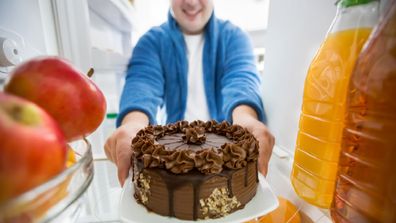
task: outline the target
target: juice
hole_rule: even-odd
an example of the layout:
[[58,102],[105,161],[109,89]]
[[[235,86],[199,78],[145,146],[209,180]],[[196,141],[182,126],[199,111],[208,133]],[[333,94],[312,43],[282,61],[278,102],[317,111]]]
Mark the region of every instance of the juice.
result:
[[335,194],[331,212],[334,222],[371,222],[392,223],[396,222],[396,97],[396,1],[393,0],[388,14],[379,26],[360,57],[357,63],[349,85],[346,110],[345,128],[343,134],[342,147],[339,164],[339,170]]
[[334,32],[329,34],[321,46],[308,71],[305,84],[303,99],[302,113],[300,117],[300,122],[291,180],[297,194],[308,202],[323,208],[329,208],[332,200],[337,169],[343,125],[345,107],[346,93],[351,73],[358,56],[372,29],[368,27],[350,29]]

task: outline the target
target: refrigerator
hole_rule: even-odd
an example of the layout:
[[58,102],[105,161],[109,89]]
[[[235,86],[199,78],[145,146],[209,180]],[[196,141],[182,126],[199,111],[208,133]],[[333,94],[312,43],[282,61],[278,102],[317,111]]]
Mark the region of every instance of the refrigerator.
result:
[[[140,36],[148,29],[148,25],[158,25],[166,19],[168,1],[108,0],[1,0],[0,8],[0,90],[7,80],[9,72],[17,65],[24,61],[37,56],[53,55],[65,58],[85,74],[92,67],[95,71],[93,80],[104,93],[107,103],[106,117],[100,127],[88,138],[92,144],[94,169],[94,178],[89,188],[81,197],[81,204],[76,222],[120,222],[119,203],[122,190],[118,182],[116,168],[105,156],[103,148],[106,139],[115,130],[115,121],[118,111],[118,105],[124,81],[126,67],[134,47]],[[321,0],[251,0],[244,2],[233,0],[222,1],[218,0],[215,4],[215,11],[218,16],[242,26],[248,33],[252,40],[255,51],[257,66],[262,76],[262,97],[270,131],[275,136],[276,142],[270,162],[267,180],[275,194],[288,200],[297,208],[302,222],[331,222],[329,210],[318,208],[309,204],[297,196],[291,185],[290,178],[302,101],[304,82],[309,64],[323,40],[336,12],[335,1]],[[284,219],[284,222],[294,222],[292,214],[290,219]],[[381,7],[385,4],[382,0]]]

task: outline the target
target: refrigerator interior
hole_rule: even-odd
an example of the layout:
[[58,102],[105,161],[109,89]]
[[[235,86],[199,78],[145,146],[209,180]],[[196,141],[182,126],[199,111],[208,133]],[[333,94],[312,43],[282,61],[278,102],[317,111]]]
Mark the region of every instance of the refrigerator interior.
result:
[[[12,41],[13,47],[6,59],[0,57],[0,91],[7,78],[8,72],[20,62],[39,55],[57,55],[67,59],[83,72],[87,72],[90,67],[94,68],[95,72],[93,79],[105,95],[108,107],[106,118],[100,127],[88,138],[93,145],[95,172],[94,180],[84,198],[84,204],[78,222],[104,222],[118,221],[118,205],[121,189],[119,185],[115,166],[106,159],[103,148],[106,139],[115,128],[115,118],[118,112],[118,104],[126,67],[134,46],[141,35],[151,26],[160,24],[166,20],[169,5],[169,1],[147,0],[89,0],[75,1],[53,0],[1,0],[0,5],[0,38]],[[276,139],[276,143],[270,164],[270,169],[267,179],[276,194],[289,200],[303,213],[306,222],[331,222],[328,211],[317,208],[306,203],[294,193],[289,179],[298,127],[304,81],[309,64],[325,35],[336,12],[335,1],[301,0],[251,0],[242,2],[237,0],[215,0],[215,12],[221,18],[230,20],[241,27],[249,33],[254,47],[258,68],[262,76],[262,96],[268,119],[268,126]]]

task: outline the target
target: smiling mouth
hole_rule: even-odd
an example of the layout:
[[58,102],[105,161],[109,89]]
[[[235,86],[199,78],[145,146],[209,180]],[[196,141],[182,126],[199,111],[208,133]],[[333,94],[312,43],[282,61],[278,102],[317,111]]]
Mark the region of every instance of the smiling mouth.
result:
[[185,10],[183,10],[184,14],[190,19],[194,19],[202,10],[200,10],[192,12]]

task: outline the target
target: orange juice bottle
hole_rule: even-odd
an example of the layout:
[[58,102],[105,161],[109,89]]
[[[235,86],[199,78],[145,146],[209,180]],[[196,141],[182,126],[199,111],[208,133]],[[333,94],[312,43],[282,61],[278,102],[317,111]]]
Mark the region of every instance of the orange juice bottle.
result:
[[305,82],[302,109],[300,120],[291,179],[292,185],[299,196],[311,204],[324,208],[329,208],[333,197],[343,125],[346,96],[347,89],[351,73],[357,58],[370,33],[378,18],[378,1],[372,0],[339,0],[337,4],[337,12],[329,31],[317,54],[310,65]]
[[346,107],[345,126],[342,139],[342,147],[340,155],[338,175],[331,213],[334,222],[371,222],[396,223],[396,86],[396,0],[390,0],[387,9],[389,9],[369,40],[367,45],[357,61],[349,86]]

